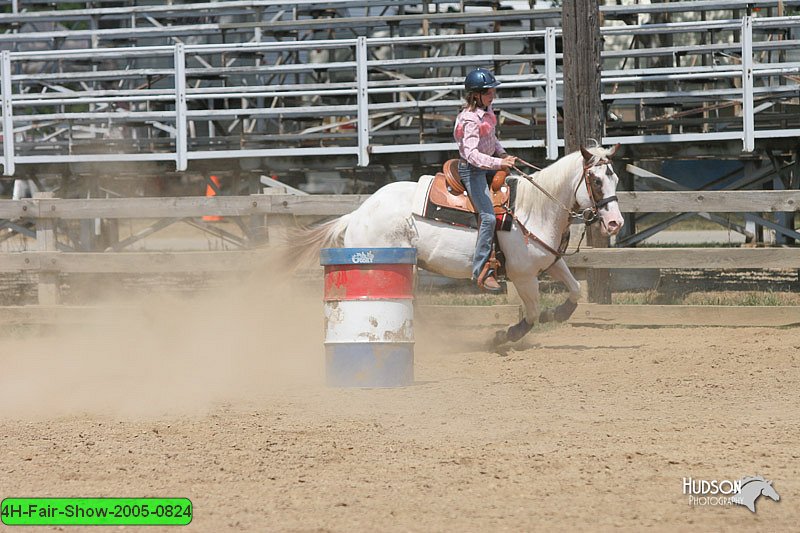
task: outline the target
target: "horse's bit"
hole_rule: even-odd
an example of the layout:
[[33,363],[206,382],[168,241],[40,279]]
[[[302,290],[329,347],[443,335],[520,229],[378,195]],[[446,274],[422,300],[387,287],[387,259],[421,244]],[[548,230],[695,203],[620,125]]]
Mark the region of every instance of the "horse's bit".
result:
[[[513,167],[520,175],[526,179],[550,199],[558,204],[573,219],[581,221],[587,226],[599,221],[598,212],[612,202],[618,201],[618,197],[614,195],[596,201],[593,189],[590,182],[590,175],[589,170],[595,166],[599,166],[604,160],[600,160],[595,165],[584,165],[583,170],[583,182],[586,186],[588,195],[592,205],[579,213],[574,209],[568,208],[560,201],[538,184],[532,176],[522,171],[515,164]],[[542,169],[519,158],[516,159],[527,166],[541,171]],[[577,190],[580,186],[580,180],[576,187],[575,194],[577,197]],[[611,164],[606,160],[606,165]]]

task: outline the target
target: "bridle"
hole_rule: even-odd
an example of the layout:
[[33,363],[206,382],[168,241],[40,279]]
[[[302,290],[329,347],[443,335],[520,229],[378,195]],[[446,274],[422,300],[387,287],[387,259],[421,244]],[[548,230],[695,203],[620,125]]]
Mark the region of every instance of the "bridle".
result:
[[[591,176],[590,170],[596,166],[605,165],[610,168],[610,162],[606,159],[601,159],[592,165],[585,164],[583,168],[583,181],[586,185],[588,196],[592,205],[583,210],[578,217],[587,227],[601,219],[598,215],[600,210],[605,208],[612,202],[618,201],[618,197],[614,195],[596,200],[594,190],[590,182]],[[577,203],[577,190],[580,185],[580,181],[575,192]]]
[[[582,221],[586,228],[601,219],[598,215],[599,211],[618,199],[616,195],[614,195],[596,200],[591,181],[591,169],[602,164],[610,166],[610,162],[606,159],[601,159],[593,164],[584,164],[582,179],[578,181],[574,193],[576,204],[573,208],[569,208],[535,181],[534,177],[524,172],[516,165],[511,166],[520,175],[541,191],[544,195],[557,204],[574,220]],[[552,266],[558,259],[567,255],[573,255],[579,252],[581,244],[585,235],[585,229],[581,237],[576,250],[570,254],[565,254],[568,240],[562,242],[557,250],[527,229],[512,211],[506,210],[517,224],[524,237],[538,243],[546,250],[555,256]],[[576,211],[581,208],[577,203],[577,194],[581,183],[585,184],[591,205],[580,212]],[[518,158],[518,162],[539,171],[543,169]],[[546,267],[545,271],[551,267]]]
[[[574,194],[576,201],[576,205],[571,209],[566,207],[561,201],[556,198],[535,181],[534,177],[524,172],[515,165],[511,167],[549,198],[560,206],[569,215],[571,219],[583,222],[587,227],[601,219],[598,215],[600,210],[606,208],[611,202],[618,201],[618,197],[615,195],[599,199],[595,198],[594,190],[591,184],[591,169],[597,166],[604,165],[609,166],[610,162],[606,159],[601,159],[593,164],[583,164],[583,170],[582,179],[578,181]],[[585,184],[587,192],[591,205],[579,212],[577,210],[581,208],[577,203],[577,194],[580,187],[581,183]],[[541,168],[531,164],[517,157],[517,161],[537,170],[542,170]]]

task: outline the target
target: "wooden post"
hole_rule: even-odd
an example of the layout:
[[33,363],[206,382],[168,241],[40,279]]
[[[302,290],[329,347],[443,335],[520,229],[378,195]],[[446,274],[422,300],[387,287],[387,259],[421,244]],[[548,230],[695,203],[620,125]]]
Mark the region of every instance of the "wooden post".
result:
[[[753,235],[752,239],[746,237],[746,243],[755,246],[764,243],[764,226],[757,224],[754,220],[745,218],[745,228],[747,232]],[[756,164],[753,160],[745,160],[744,165],[744,175],[747,180],[752,182],[754,174],[758,171]],[[764,213],[753,213],[758,216],[762,216]]]
[[[98,241],[96,231],[96,225],[97,219],[82,219],[79,221],[80,227],[80,237],[79,250],[85,252],[93,252],[98,251]],[[97,177],[93,175],[83,176],[79,186],[81,197],[90,198],[94,198],[99,197],[99,187],[97,181]]]
[[[250,215],[248,225],[249,235],[248,235],[251,247],[255,247],[266,243],[269,239],[267,227],[267,215]],[[261,192],[260,171],[254,171],[249,174],[248,179],[248,191],[250,195],[259,195]]]
[[[60,304],[59,273],[55,270],[46,270],[48,265],[42,264],[41,269],[38,273],[38,301],[39,305],[55,305]],[[36,218],[36,237],[37,251],[42,252],[52,252],[57,251],[57,247],[55,231],[55,219],[51,218]],[[33,200],[54,198],[54,194],[50,192],[33,193]]]
[[[271,246],[273,244],[285,242],[286,238],[285,215],[272,214],[264,217],[264,230],[265,238],[263,242],[270,242]],[[265,187],[262,191],[262,195],[283,195],[287,194],[287,189],[280,187]]]
[[[595,0],[573,0],[562,5],[564,96],[564,128],[566,152],[570,153],[589,143],[591,139],[601,142],[604,128],[604,115],[601,100],[601,60],[600,56],[601,44],[599,3]],[[610,278],[608,270],[591,269],[588,274],[590,301],[598,303],[610,303]],[[587,240],[589,245],[595,247],[608,247],[609,239],[601,235],[598,226],[594,225],[587,230]]]

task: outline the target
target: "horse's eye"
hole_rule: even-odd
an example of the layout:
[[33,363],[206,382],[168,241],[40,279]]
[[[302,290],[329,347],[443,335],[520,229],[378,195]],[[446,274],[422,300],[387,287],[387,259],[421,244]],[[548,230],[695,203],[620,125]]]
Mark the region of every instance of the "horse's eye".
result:
[[600,186],[602,185],[602,179],[600,178],[595,178],[594,181],[594,185],[599,187]]

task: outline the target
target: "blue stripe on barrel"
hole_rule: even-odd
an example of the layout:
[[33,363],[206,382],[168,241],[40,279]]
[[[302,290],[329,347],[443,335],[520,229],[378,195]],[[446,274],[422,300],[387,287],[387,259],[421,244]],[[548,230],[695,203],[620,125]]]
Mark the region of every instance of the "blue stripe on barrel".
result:
[[410,385],[414,380],[413,365],[413,278],[417,251],[412,248],[341,248],[322,250],[320,259],[325,268],[325,322],[326,372],[328,385],[336,387],[392,387]]
[[320,255],[320,265],[335,265],[358,264],[362,265],[377,264],[416,264],[416,248],[330,248],[322,249]]
[[371,343],[326,343],[326,376],[328,385],[334,387],[397,387],[411,385],[414,380],[414,346],[413,342],[397,343],[369,342]]

